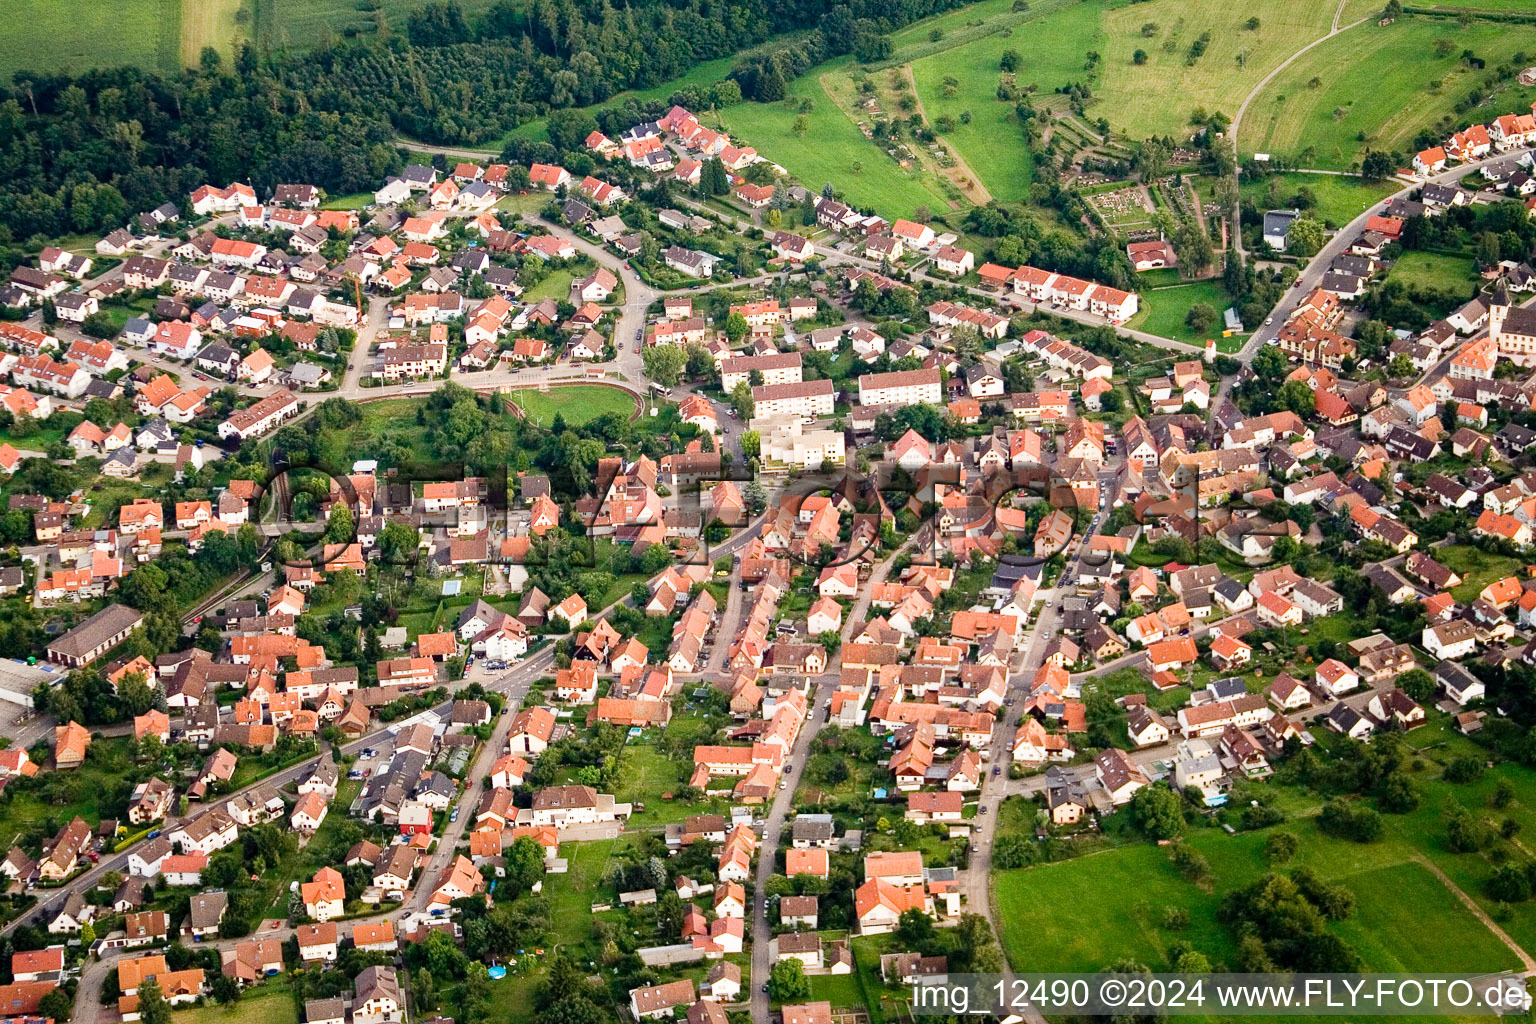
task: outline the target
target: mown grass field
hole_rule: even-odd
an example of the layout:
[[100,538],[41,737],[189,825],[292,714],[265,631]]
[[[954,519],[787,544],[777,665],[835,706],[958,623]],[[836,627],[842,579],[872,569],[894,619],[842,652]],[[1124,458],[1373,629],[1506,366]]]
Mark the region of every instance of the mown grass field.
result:
[[[1486,73],[1471,70],[1459,58],[1463,50],[1471,50],[1491,68],[1530,47],[1531,32],[1507,25],[1477,20],[1464,30],[1451,20],[1410,16],[1383,28],[1370,21],[1348,30],[1307,52],[1265,87],[1249,107],[1238,138],[1239,153],[1272,152],[1300,159],[1308,166],[1329,169],[1348,168],[1367,148],[1410,153],[1415,135],[1453,113],[1454,106]],[[1527,111],[1536,89],[1505,88],[1483,109],[1454,117],[1458,123],[1476,121],[1497,113]],[[1437,57],[1435,43],[1443,38],[1451,43],[1451,53]]]
[[1470,284],[1476,277],[1476,264],[1470,257],[1461,257],[1414,251],[1404,253],[1393,267],[1388,276],[1389,280],[1400,281],[1412,287],[1443,288],[1461,289]]
[[634,411],[634,401],[628,392],[614,387],[591,385],[575,385],[551,388],[547,393],[529,389],[518,390],[508,399],[523,408],[529,418],[548,426],[558,412],[569,426],[578,426],[612,411],[628,418]]
[[1357,178],[1334,175],[1296,173],[1280,173],[1256,180],[1243,182],[1240,187],[1242,197],[1252,199],[1263,209],[1290,207],[1299,187],[1310,189],[1317,202],[1312,215],[1326,224],[1342,226],[1361,214],[1374,204],[1397,191],[1399,185],[1390,181],[1369,183]]
[[[1146,4],[1132,4],[1105,12],[1097,48],[1103,55],[1103,76],[1088,111],[1090,117],[1104,116],[1114,128],[1138,139],[1153,135],[1179,135],[1187,128],[1189,114],[1197,108],[1233,115],[1248,92],[1297,48],[1329,31],[1336,5],[1331,2],[1298,2],[1294,0],[1249,0],[1243,3],[1214,4],[1204,0],[1160,0]],[[1191,46],[1206,30],[1212,35],[1204,53],[1191,66],[1186,62]],[[1133,60],[1136,50],[1146,51],[1146,62],[1138,67]],[[1258,29],[1250,30],[1243,26],[1253,17],[1260,19]],[[1143,25],[1156,25],[1151,35],[1143,35]]]
[[213,1003],[174,1012],[171,1019],[174,1024],[296,1024],[298,1015],[293,996],[286,986],[278,987],[269,982],[246,994],[239,1002],[222,1005]]
[[[1022,84],[1036,83],[1047,93],[1071,80],[1081,70],[1084,48],[1081,43],[1097,31],[1098,12],[1092,5],[1080,4],[1055,13],[1036,24],[1021,21],[1006,29],[913,62],[910,67],[930,126],[943,115],[952,118],[956,125],[943,136],[998,201],[1027,199],[1033,163],[1011,102],[998,101],[999,61],[1005,50],[1016,50],[1023,60],[1015,79]],[[946,96],[946,78],[956,78],[952,96]],[[969,112],[969,124],[962,116]]]
[[242,15],[245,0],[181,0],[180,59],[185,65],[197,64],[204,48],[210,46],[227,58],[233,55],[235,40],[248,37],[249,11]]
[[[1168,288],[1140,291],[1140,311],[1127,323],[1130,328],[1194,344],[1202,344],[1208,336],[1220,339],[1222,330],[1221,314],[1232,302],[1220,278],[1214,278]],[[1190,309],[1199,302],[1209,304],[1216,310],[1218,317],[1214,327],[1202,332],[1193,331],[1185,322]]]

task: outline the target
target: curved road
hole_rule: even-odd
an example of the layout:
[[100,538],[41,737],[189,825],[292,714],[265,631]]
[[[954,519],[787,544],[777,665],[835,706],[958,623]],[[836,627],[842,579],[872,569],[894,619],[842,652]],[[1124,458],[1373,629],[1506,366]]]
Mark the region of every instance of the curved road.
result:
[[[1368,18],[1362,18],[1341,28],[1340,23],[1346,0],[1339,0],[1330,29],[1327,33],[1298,49],[1262,78],[1246,95],[1229,127],[1229,134],[1236,157],[1240,126],[1250,104],[1271,81],[1297,59],[1313,48],[1340,33],[1363,23]],[[1246,259],[1247,254],[1243,247],[1241,233],[1240,214],[1235,209],[1232,213],[1234,223],[1232,231],[1233,243],[1237,252]]]
[[1303,297],[1319,285],[1333,259],[1344,252],[1363,229],[1367,219],[1393,200],[1405,197],[1428,183],[1445,184],[1459,181],[1462,177],[1487,165],[1512,159],[1520,151],[1510,150],[1477,161],[1473,161],[1406,184],[1397,191],[1378,200],[1333,235],[1301,271],[1291,289],[1281,297],[1270,318],[1276,322],[1257,329],[1237,357],[1246,364],[1268,340],[1275,337],[1283,325],[1282,313],[1290,309]]

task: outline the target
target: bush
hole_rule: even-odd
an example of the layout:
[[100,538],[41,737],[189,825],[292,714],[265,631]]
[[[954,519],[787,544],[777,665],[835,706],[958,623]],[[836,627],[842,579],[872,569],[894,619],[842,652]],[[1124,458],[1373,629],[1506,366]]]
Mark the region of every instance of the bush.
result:
[[1503,903],[1516,903],[1528,901],[1532,896],[1532,884],[1530,876],[1530,865],[1519,867],[1507,864],[1497,870],[1487,883],[1487,891],[1490,898]]
[[1362,843],[1374,842],[1382,836],[1383,825],[1379,814],[1368,807],[1356,806],[1341,798],[1335,798],[1326,804],[1319,816],[1319,828],[1328,834]]
[[1300,845],[1299,840],[1295,834],[1287,832],[1278,832],[1268,837],[1264,850],[1264,859],[1271,863],[1283,863],[1292,859],[1299,850]]
[[1443,778],[1452,783],[1463,784],[1470,783],[1480,778],[1484,771],[1484,762],[1476,756],[1465,756],[1457,758],[1445,767]]

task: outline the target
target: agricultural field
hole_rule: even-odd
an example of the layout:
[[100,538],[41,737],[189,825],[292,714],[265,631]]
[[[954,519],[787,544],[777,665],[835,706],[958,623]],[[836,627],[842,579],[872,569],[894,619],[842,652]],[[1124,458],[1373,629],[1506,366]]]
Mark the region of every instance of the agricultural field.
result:
[[[170,74],[197,62],[204,47],[211,46],[227,59],[233,55],[237,41],[254,38],[269,49],[310,47],[329,33],[332,38],[375,32],[374,12],[358,0],[118,0],[105,4],[69,5],[67,23],[61,20],[62,0],[14,0],[5,6],[6,21],[0,28],[0,77],[7,81],[14,72],[27,69],[41,74],[80,73],[90,69],[130,65]],[[409,14],[425,0],[376,0],[393,29],[403,32]],[[458,0],[471,22],[493,6],[495,0]],[[715,80],[731,67],[731,58],[695,68],[689,78],[713,68]],[[31,30],[38,25],[55,27],[41,32]],[[660,94],[664,95],[676,86],[669,83]]]
[[94,67],[132,65],[167,72],[179,70],[181,55],[182,0],[119,0],[110,4],[66,4],[61,0],[11,0],[5,6],[5,17],[0,32],[0,78],[9,83],[14,72],[28,70],[41,75],[84,72]]
[[1368,148],[1411,154],[1415,136],[1447,117],[1458,124],[1485,119],[1497,113],[1528,109],[1536,88],[1518,88],[1512,81],[1479,109],[1462,115],[1454,114],[1455,105],[1489,73],[1470,69],[1459,56],[1468,49],[1492,68],[1529,46],[1531,35],[1494,22],[1475,21],[1466,29],[1449,20],[1410,17],[1381,28],[1371,21],[1348,30],[1307,52],[1266,86],[1249,107],[1238,137],[1239,153],[1271,152],[1285,155],[1313,168],[1346,169]]
[[1380,17],[1385,5],[1381,0],[1344,0],[1344,6],[1339,21],[1342,27],[1364,18],[1370,18],[1373,22]]
[[[384,14],[392,31],[404,33],[409,13],[423,5],[421,0],[378,0],[373,4],[365,4],[355,0],[250,0],[254,10],[255,33],[262,45],[271,48],[292,47],[305,48],[321,40],[327,31],[336,39],[350,33],[373,34],[376,24],[371,8],[376,7]],[[495,0],[458,0],[466,19],[472,24],[494,4]],[[227,2],[231,0],[183,0],[183,2]]]
[[[1447,2],[1435,2],[1417,2],[1409,6],[1429,8],[1440,11],[1450,11],[1459,12],[1464,10],[1483,11],[1494,13],[1507,12],[1530,13],[1530,4],[1524,0],[1447,0]],[[1382,5],[1376,4],[1369,9],[1373,12]],[[1351,0],[1352,3],[1364,3],[1364,0]]]
[[[1189,114],[1197,108],[1233,115],[1248,92],[1298,47],[1328,32],[1336,6],[1330,2],[1297,2],[1293,0],[1250,0],[1241,4],[1213,4],[1200,0],[1158,0],[1149,4],[1132,4],[1104,12],[1100,38],[1080,40],[1080,49],[1097,48],[1103,55],[1102,74],[1094,86],[1095,99],[1088,107],[1089,117],[1105,116],[1114,128],[1138,139],[1153,135],[1179,136],[1187,130]],[[1203,53],[1190,64],[1191,50],[1206,31],[1210,36]],[[1145,52],[1145,64],[1134,63],[1137,50]],[[1258,20],[1257,28],[1247,29],[1250,17]]]
[[1293,198],[1301,188],[1309,189],[1317,204],[1311,210],[1313,216],[1328,225],[1341,227],[1368,210],[1371,206],[1396,192],[1401,183],[1383,182],[1368,183],[1358,178],[1335,175],[1295,173],[1282,173],[1242,182],[1239,192],[1243,198],[1252,200],[1262,209],[1293,207]]

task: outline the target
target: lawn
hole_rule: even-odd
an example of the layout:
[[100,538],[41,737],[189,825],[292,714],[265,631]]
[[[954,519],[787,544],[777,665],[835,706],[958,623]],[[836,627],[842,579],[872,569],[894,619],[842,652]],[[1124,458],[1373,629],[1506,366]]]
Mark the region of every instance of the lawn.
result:
[[[1141,310],[1127,323],[1130,328],[1197,345],[1203,344],[1205,338],[1219,338],[1222,332],[1221,313],[1231,305],[1231,299],[1219,277],[1183,285],[1140,292]],[[1200,303],[1206,303],[1216,310],[1218,318],[1214,326],[1202,332],[1193,331],[1186,323],[1186,317],[1192,307]]]
[[814,1001],[826,1000],[834,1007],[866,1007],[869,1001],[858,972],[846,975],[816,975],[809,978],[811,990],[810,998]]
[[374,201],[373,194],[365,192],[338,196],[328,196],[325,202],[321,204],[321,208],[327,210],[360,210]]
[[[963,45],[914,61],[910,67],[929,124],[945,115],[956,123],[944,136],[995,199],[1004,201],[1026,199],[1029,193],[1033,162],[1012,103],[998,99],[999,61],[1004,50],[1017,50],[1023,60],[1016,74],[1019,84],[1038,84],[1042,92],[1048,93],[1082,74],[1083,53],[1090,48],[1098,29],[1098,10],[1083,3],[1049,15],[1050,5],[1042,3],[1028,14],[1035,19],[1048,14],[1038,28],[1018,21],[1018,27],[983,36]],[[946,97],[945,79],[952,77],[957,81]]]
[[1458,602],[1470,602],[1490,583],[1508,576],[1518,575],[1524,562],[1516,557],[1490,554],[1470,545],[1446,545],[1434,549],[1433,558],[1462,576],[1463,583],[1450,591]]
[[550,388],[549,392],[523,388],[513,392],[509,401],[514,401],[523,408],[528,418],[542,425],[549,425],[557,414],[562,415],[569,426],[579,426],[607,413],[618,413],[630,418],[634,413],[634,401],[630,393],[619,388],[600,385],[574,385]]
[[569,268],[556,268],[540,281],[525,292],[523,297],[526,302],[535,303],[545,298],[551,298],[559,302],[569,301],[571,285],[577,276],[576,272]]
[[882,953],[900,951],[900,943],[891,935],[854,937],[850,941],[855,960],[855,975],[866,998],[876,1002],[866,1005],[869,1011],[871,1024],[883,1024],[886,1020],[911,1019],[905,1003],[910,990],[887,990],[883,984],[879,969],[879,958]]
[[[1212,3],[1207,0],[1159,0],[1152,4],[1131,4],[1104,12],[1100,37],[1089,41],[1103,56],[1101,80],[1093,84],[1095,99],[1087,108],[1089,118],[1106,117],[1114,128],[1136,139],[1166,134],[1178,137],[1186,132],[1190,114],[1198,108],[1234,116],[1243,96],[1301,45],[1328,32],[1336,6],[1330,3],[1283,0],[1248,0],[1242,3]],[[1192,44],[1207,30],[1211,36],[1206,50],[1192,65],[1187,62]],[[1255,31],[1243,27],[1252,16],[1260,21]],[[1133,63],[1138,49],[1147,54],[1143,65]],[[1154,25],[1150,35],[1143,35],[1145,25]]]
[[238,1002],[224,1005],[209,1003],[204,1006],[175,1011],[172,1017],[173,1024],[297,1024],[298,1016],[293,994],[284,986],[276,986],[268,983],[246,993]]
[[1446,289],[1462,292],[1477,278],[1475,261],[1469,257],[1459,257],[1416,251],[1409,251],[1404,253],[1390,271],[1388,280],[1399,281],[1411,288]]
[[631,742],[624,746],[621,757],[620,770],[621,779],[615,798],[620,801],[646,805],[643,812],[637,811],[629,818],[632,824],[644,826],[661,825],[683,821],[688,815],[726,809],[722,807],[715,808],[663,798],[664,794],[673,794],[687,784],[691,765],[668,757],[651,744]]
[[598,840],[587,842],[563,844],[559,854],[568,861],[568,872],[545,876],[544,894],[551,899],[555,938],[563,945],[578,945],[587,939],[590,928],[592,903],[605,894],[599,890],[609,860],[618,840]]
[[[1307,52],[1275,78],[1254,99],[1241,126],[1238,142],[1239,153],[1272,152],[1294,158],[1313,168],[1349,168],[1366,148],[1411,154],[1415,136],[1449,117],[1448,127],[1485,120],[1482,109],[1456,114],[1454,108],[1483,77],[1460,60],[1462,50],[1471,50],[1491,68],[1529,47],[1529,33],[1491,22],[1475,22],[1465,30],[1448,20],[1412,17],[1382,28],[1371,22],[1356,26]],[[1500,93],[1487,105],[1491,112],[1520,111],[1536,97],[1536,88],[1511,88]],[[1447,54],[1436,56],[1436,43],[1445,38],[1451,45]]]
[[362,780],[341,780],[336,796],[330,803],[330,808],[320,827],[302,850],[281,865],[282,870],[269,871],[266,879],[269,885],[276,883],[273,902],[264,917],[286,917],[289,884],[296,881],[301,883],[310,881],[317,870],[324,866],[311,851],[325,848],[342,823],[348,821],[347,809],[357,797],[363,785]]
[[1316,202],[1312,215],[1326,224],[1341,226],[1348,223],[1375,203],[1398,191],[1400,183],[1387,182],[1367,183],[1358,178],[1344,176],[1297,173],[1281,173],[1241,183],[1240,192],[1243,197],[1252,199],[1262,208],[1291,207],[1298,189],[1304,187],[1310,190]]
[[[717,121],[736,139],[754,147],[788,171],[814,192],[830,181],[854,206],[874,208],[887,218],[910,217],[917,206],[948,209],[949,199],[931,174],[902,168],[873,142],[864,137],[855,123],[842,113],[820,84],[821,75],[846,69],[851,60],[844,58],[816,66],[787,86],[785,102],[769,104],[746,102],[722,110]],[[792,130],[803,101],[811,103],[807,130],[802,137]]]
[[66,4],[59,0],[7,0],[0,36],[0,78],[9,83],[14,71],[29,70],[45,75],[76,74],[98,67],[133,65],[169,73],[180,70],[182,0],[116,0],[112,3]]
[[[9,847],[20,834],[37,828],[52,832],[78,815],[93,827],[103,818],[101,803],[104,797],[110,799],[115,788],[132,784],[122,779],[129,766],[130,738],[97,738],[91,745],[85,762],[80,768],[64,773],[44,773],[27,780],[13,780],[6,792],[6,799],[0,806],[0,842]],[[51,774],[61,781],[60,800],[44,800],[38,791]]]

